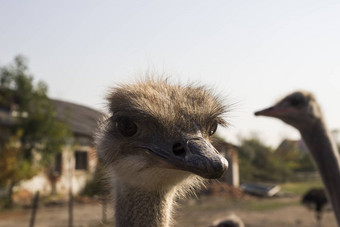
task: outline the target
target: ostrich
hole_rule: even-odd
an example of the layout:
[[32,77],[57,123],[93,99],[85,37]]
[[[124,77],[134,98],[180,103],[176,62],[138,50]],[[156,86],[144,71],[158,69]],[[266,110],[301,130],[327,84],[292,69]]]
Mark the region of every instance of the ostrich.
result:
[[242,221],[240,217],[239,217],[235,214],[231,214],[224,219],[215,221],[214,223],[215,224],[209,227],[243,227],[245,226],[243,221]]
[[172,213],[176,198],[190,191],[198,185],[202,184],[203,178],[220,178],[228,166],[228,163],[210,143],[210,138],[216,131],[218,124],[225,126],[227,122],[223,119],[226,109],[221,100],[208,89],[202,86],[189,85],[183,86],[174,84],[162,79],[149,78],[132,84],[121,85],[112,89],[107,97],[110,116],[101,122],[96,142],[99,160],[103,165],[107,173],[114,200],[115,216],[115,226],[121,227],[146,226],[158,226],[163,227],[172,225]]
[[316,213],[316,218],[319,225],[321,224],[322,212],[325,208],[328,202],[327,198],[323,189],[321,188],[312,188],[314,189],[310,189],[303,197],[302,200],[302,204],[303,204],[309,208],[314,209]]
[[340,156],[335,144],[330,135],[324,122],[321,110],[313,94],[305,91],[297,91],[287,96],[273,106],[269,108],[256,112],[255,115],[260,116],[258,115],[273,117],[277,118],[298,129],[303,139],[308,147],[317,166],[326,189],[326,193],[333,207],[338,224],[340,227]]

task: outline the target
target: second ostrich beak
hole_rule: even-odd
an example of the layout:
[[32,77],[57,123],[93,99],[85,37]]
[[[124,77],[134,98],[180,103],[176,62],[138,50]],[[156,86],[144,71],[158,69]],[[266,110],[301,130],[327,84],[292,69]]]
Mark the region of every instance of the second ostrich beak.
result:
[[253,113],[257,116],[262,116],[275,117],[279,117],[288,113],[294,111],[294,109],[286,106],[276,105],[273,106]]
[[228,162],[211,144],[211,143],[202,137],[195,137],[187,138],[177,142],[166,142],[159,138],[153,138],[153,143],[139,147],[146,149],[149,153],[157,156],[161,158],[167,164],[169,168],[177,169],[191,172],[200,176],[204,178],[211,179],[216,179],[221,177],[228,167]]

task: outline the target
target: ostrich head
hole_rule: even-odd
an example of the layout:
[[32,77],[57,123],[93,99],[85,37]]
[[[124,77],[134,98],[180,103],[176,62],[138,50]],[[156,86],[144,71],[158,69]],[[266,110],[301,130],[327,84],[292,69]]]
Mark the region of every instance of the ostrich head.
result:
[[297,91],[287,96],[278,102],[273,106],[260,111],[255,112],[255,115],[260,116],[260,115],[265,116],[274,117],[280,119],[286,123],[300,130],[304,130],[307,127],[312,127],[315,122],[320,122],[322,119],[322,114],[319,106],[316,101],[313,94],[309,92],[303,91]]
[[302,138],[308,147],[318,169],[322,180],[325,186],[328,197],[332,204],[339,227],[340,225],[340,198],[339,194],[340,180],[340,157],[336,146],[324,122],[321,110],[314,97],[311,93],[303,91],[298,91],[287,96],[272,107],[256,112],[255,115],[260,115],[274,117],[280,119],[286,123],[291,125],[299,130]]
[[113,179],[118,179],[126,184],[149,190],[161,190],[165,191],[177,184],[183,183],[194,182],[199,176],[205,178],[220,178],[227,168],[227,162],[210,143],[210,137],[215,133],[217,126],[226,124],[222,117],[225,112],[225,108],[217,98],[206,88],[197,86],[186,86],[174,85],[164,80],[147,79],[146,81],[120,86],[112,89],[111,93],[107,97],[110,116],[102,121],[99,133],[97,137],[98,155],[99,159]]

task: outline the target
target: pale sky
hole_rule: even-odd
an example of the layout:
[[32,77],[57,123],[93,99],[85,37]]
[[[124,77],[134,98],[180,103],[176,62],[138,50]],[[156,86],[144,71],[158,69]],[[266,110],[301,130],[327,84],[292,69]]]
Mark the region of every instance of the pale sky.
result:
[[268,106],[289,92],[299,89],[312,91],[316,96],[323,109],[326,121],[330,129],[340,129],[340,1],[298,0],[275,1],[209,0],[133,1],[126,0],[108,1],[65,1],[38,1],[0,0],[0,66],[6,65],[19,53],[29,58],[28,64],[31,72],[37,80],[43,80],[48,84],[50,97],[78,103],[101,110],[104,106],[104,95],[108,88],[118,83],[130,82],[149,69],[170,74],[173,81],[195,81],[215,87],[218,93],[226,97],[228,103],[236,103],[227,120],[231,122],[231,127],[218,131],[229,142],[237,143],[239,136],[248,136],[256,132],[267,145],[277,146],[281,139],[288,138],[295,139],[299,138],[297,131],[275,119],[254,117],[253,112]]

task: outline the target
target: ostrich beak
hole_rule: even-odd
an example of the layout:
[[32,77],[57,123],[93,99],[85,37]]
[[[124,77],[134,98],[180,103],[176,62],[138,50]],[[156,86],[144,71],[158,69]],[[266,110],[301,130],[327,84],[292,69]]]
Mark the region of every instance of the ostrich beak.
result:
[[254,112],[255,116],[273,116],[273,115],[275,116],[276,111],[274,106],[272,107],[271,107],[258,111],[256,111],[255,114]]
[[163,163],[165,162],[167,168],[177,169],[191,172],[200,176],[204,178],[211,179],[216,179],[221,177],[228,167],[228,161],[212,146],[210,142],[206,140],[202,137],[188,138],[184,139],[180,142],[166,142],[159,137],[153,139],[153,143],[139,147],[160,158],[161,158]]
[[255,116],[262,116],[275,117],[279,117],[287,114],[288,113],[292,112],[295,110],[292,108],[286,107],[284,106],[276,105],[271,107],[255,112]]
[[190,139],[186,141],[186,146],[183,147],[185,152],[182,159],[180,159],[175,162],[178,167],[183,169],[194,173],[202,177],[209,179],[216,179],[221,177],[228,168],[228,161],[212,146],[210,142],[201,137]]

